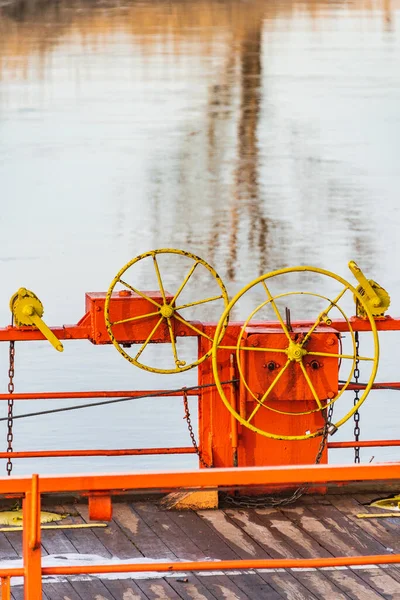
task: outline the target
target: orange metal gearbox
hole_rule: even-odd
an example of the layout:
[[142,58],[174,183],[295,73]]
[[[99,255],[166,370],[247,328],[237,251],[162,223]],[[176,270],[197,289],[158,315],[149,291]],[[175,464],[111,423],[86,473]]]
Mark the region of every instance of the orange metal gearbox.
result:
[[[271,439],[242,426],[226,409],[214,387],[202,392],[202,399],[199,409],[199,424],[200,442],[204,459],[215,467],[313,464],[321,448],[321,437],[299,440]],[[250,422],[261,430],[284,436],[304,435],[308,430],[315,431],[325,426],[324,411],[320,411],[298,363],[293,362],[277,384],[265,402],[266,407],[260,407]],[[287,355],[282,352],[242,351],[240,355],[242,372],[248,387],[261,398],[287,361]],[[328,397],[334,397],[338,391],[339,362],[337,358],[306,355],[302,359],[313,386],[324,406]],[[243,335],[242,344],[248,346],[283,349],[288,348],[288,341],[281,328],[269,327],[247,328]],[[330,327],[318,327],[305,346],[306,350],[337,354],[339,347],[339,332]],[[239,384],[231,387],[232,403],[243,418],[249,418],[256,406],[256,401],[241,380]],[[230,370],[229,351],[221,351],[220,364],[221,380],[228,381],[233,378]],[[211,369],[205,364],[201,370],[200,384],[213,382]],[[241,329],[233,324],[228,326],[228,331],[231,335],[229,342],[234,346]],[[311,327],[308,323],[306,327],[297,326],[293,336],[304,336]],[[320,464],[327,463],[327,449],[325,445],[320,458]],[[236,358],[236,352],[230,355]]]
[[[261,397],[277,377],[287,361],[287,355],[280,352],[251,352],[247,351],[242,353],[244,365],[243,371],[245,379],[253,393]],[[338,394],[339,363],[336,357],[305,355],[302,362],[309,376],[315,390],[323,405],[325,401],[333,398]],[[298,363],[294,361],[290,363],[286,371],[271,391],[268,397],[268,401],[311,401],[315,403],[314,397]],[[248,328],[245,332],[243,338],[243,345],[248,347],[286,349],[288,345],[288,340],[282,329],[259,329]],[[339,354],[339,333],[327,328],[320,327],[312,335],[304,347],[306,351],[333,354]],[[296,328],[296,332],[292,333],[293,341],[300,342],[308,332],[308,328]],[[254,400],[249,393],[249,400]]]
[[[127,320],[127,322],[118,324],[113,327],[113,333],[118,342],[125,344],[142,343],[146,340],[160,318],[159,314],[135,320],[128,321],[132,318],[156,312],[157,308],[153,303],[139,295],[124,289],[121,293],[112,293],[110,305],[110,323]],[[106,296],[104,292],[86,293],[86,311],[90,316],[90,332],[89,339],[95,344],[110,344],[110,338],[106,329],[104,311]],[[160,325],[150,341],[154,343],[170,343],[170,335],[166,319]],[[193,336],[197,335],[190,327],[181,324],[177,326],[172,316],[172,323],[175,335]],[[163,299],[159,291],[145,291],[146,296],[161,305],[163,304]],[[166,300],[169,304],[174,297],[165,291]]]

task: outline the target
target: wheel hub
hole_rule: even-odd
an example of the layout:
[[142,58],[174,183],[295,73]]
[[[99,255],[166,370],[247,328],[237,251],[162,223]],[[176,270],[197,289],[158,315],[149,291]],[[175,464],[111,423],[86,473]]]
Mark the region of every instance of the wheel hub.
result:
[[161,307],[160,311],[161,315],[166,318],[171,318],[174,313],[174,309],[172,306],[165,304]]
[[289,360],[299,362],[303,361],[302,360],[303,356],[307,354],[307,351],[299,344],[292,341],[291,341],[287,350],[287,355],[289,359]]

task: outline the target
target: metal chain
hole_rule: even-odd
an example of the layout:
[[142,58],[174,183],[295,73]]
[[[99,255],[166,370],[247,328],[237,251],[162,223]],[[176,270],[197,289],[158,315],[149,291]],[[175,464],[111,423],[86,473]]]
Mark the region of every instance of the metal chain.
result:
[[[8,401],[7,428],[8,428],[7,435],[7,453],[13,452],[13,413],[14,401],[11,397]],[[15,342],[10,340],[9,353],[9,369],[8,374],[9,378],[8,389],[8,393],[11,394],[14,392],[14,380],[13,382],[15,371],[14,367],[15,353]],[[11,458],[9,457],[6,464],[7,475],[11,476],[13,466]]]
[[[249,496],[233,496],[227,495],[224,497],[224,501],[238,507],[248,508],[277,507],[289,505],[299,499],[305,492],[307,488],[305,486],[301,486],[294,491],[290,497],[279,498],[268,495],[255,497]],[[327,416],[325,418],[325,425],[321,441],[315,460],[315,464],[319,464],[321,460],[326,444],[333,415],[333,403],[331,403],[329,407]]]
[[187,390],[183,388],[183,401],[185,414],[184,418],[187,422],[189,434],[191,438],[192,444],[199,458],[200,463],[207,468],[212,467],[204,459],[200,450],[197,444],[193,430],[189,409],[188,400]]
[[[354,372],[354,383],[357,385],[359,382],[360,373],[359,366],[359,333],[357,330],[355,334],[356,358]],[[354,438],[355,442],[358,442],[360,437],[360,428],[359,424],[360,420],[360,414],[357,409],[354,414]],[[354,463],[360,463],[360,447],[354,447]],[[356,388],[354,398],[354,406],[358,405],[359,399],[359,390],[360,389]]]

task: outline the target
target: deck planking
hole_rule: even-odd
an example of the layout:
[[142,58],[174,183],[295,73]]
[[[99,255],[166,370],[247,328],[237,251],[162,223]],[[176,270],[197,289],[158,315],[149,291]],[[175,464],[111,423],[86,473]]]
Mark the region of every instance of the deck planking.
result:
[[[306,496],[287,507],[250,509],[228,506],[215,511],[165,511],[153,502],[114,502],[113,518],[106,528],[74,530],[42,530],[43,556],[91,555],[98,563],[103,559],[140,559],[172,561],[199,560],[224,560],[252,558],[328,557],[332,556],[400,552],[400,519],[365,520],[356,518],[359,512],[382,512],[367,505],[376,495],[344,495]],[[359,568],[221,572],[185,573],[183,564],[182,572],[164,578],[149,573],[131,578],[121,576],[79,577],[45,580],[43,586],[43,600],[282,600],[380,600],[400,600],[400,568],[394,565]],[[22,536],[20,532],[0,533],[0,561],[15,559],[22,556]],[[54,511],[70,515],[61,524],[89,522],[87,503],[81,502],[52,507]],[[23,586],[12,586],[12,600],[23,600]]]

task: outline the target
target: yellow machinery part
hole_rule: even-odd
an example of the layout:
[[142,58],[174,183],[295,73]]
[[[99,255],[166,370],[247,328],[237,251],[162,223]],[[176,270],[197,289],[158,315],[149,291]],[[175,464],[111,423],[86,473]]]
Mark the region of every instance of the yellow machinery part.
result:
[[[297,440],[309,439],[323,434],[323,430],[306,432],[302,435],[288,435],[278,434],[258,428],[250,422],[254,415],[260,407],[271,408],[264,404],[273,387],[277,382],[289,364],[293,362],[298,364],[312,391],[316,404],[314,411],[324,411],[342,395],[350,383],[352,375],[358,360],[366,360],[371,362],[372,368],[365,388],[356,404],[342,417],[335,423],[331,423],[330,433],[334,431],[354,415],[369,394],[377,372],[379,357],[379,342],[375,322],[369,305],[355,288],[341,277],[329,271],[309,266],[300,266],[273,271],[260,277],[249,283],[232,299],[222,315],[216,330],[212,350],[212,358],[214,378],[219,393],[226,407],[241,424],[255,432],[272,439]],[[333,307],[337,308],[346,322],[351,336],[353,350],[351,355],[331,354],[341,360],[346,359],[352,360],[352,369],[346,382],[336,396],[328,401],[318,397],[303,364],[303,357],[307,355],[305,344],[316,328],[321,324],[330,324],[329,312]],[[241,341],[246,328],[255,314],[268,303],[272,307],[279,323],[288,340],[287,349],[272,349],[266,348],[265,352],[277,351],[286,354],[285,365],[261,398],[254,396],[247,385],[240,364]],[[328,303],[327,307],[318,315],[312,327],[300,342],[295,342],[292,338],[275,302],[277,298],[297,294],[304,294],[326,299]],[[218,351],[231,349],[236,351],[239,374],[241,381],[254,398],[258,404],[249,418],[245,418],[234,409],[221,383],[219,374]],[[318,274],[337,281],[344,287],[333,301],[323,295],[306,292],[289,292],[273,296],[269,290],[266,282],[273,278],[290,273]],[[254,292],[252,288],[260,284],[263,286],[266,299],[250,315],[242,327],[236,346],[224,346],[223,342],[224,332],[224,323],[237,303],[245,294]],[[349,319],[339,305],[342,298],[347,291],[351,292],[362,307],[369,322],[373,338],[373,356],[369,357],[358,356],[354,332]],[[274,409],[279,412],[293,416],[306,413],[288,413]],[[257,347],[257,351],[263,350]]]
[[[113,344],[121,355],[131,363],[144,370],[156,373],[169,374],[182,372],[197,366],[211,355],[211,349],[191,363],[187,363],[179,359],[173,325],[174,319],[191,329],[200,336],[207,338],[211,343],[213,339],[206,335],[192,323],[183,318],[179,311],[194,306],[215,301],[221,300],[225,308],[229,301],[225,286],[217,272],[203,259],[185,250],[166,248],[168,249],[158,249],[149,251],[136,257],[129,262],[120,270],[112,281],[106,296],[105,307],[105,322],[108,333]],[[113,330],[113,324],[110,319],[110,301],[117,284],[121,284],[142,297],[149,299],[143,292],[126,283],[122,278],[126,279],[126,272],[134,265],[150,256],[153,260],[153,265],[157,278],[160,294],[163,299],[162,303],[157,303],[151,298],[150,302],[155,305],[153,315],[159,315],[158,323],[135,356],[130,356],[122,345],[116,340]],[[164,368],[148,365],[143,362],[139,361],[139,357],[147,345],[151,342],[156,330],[162,323],[166,323],[168,327],[175,368]],[[212,276],[219,291],[218,295],[193,301],[183,306],[178,306],[177,299],[198,265],[202,265]],[[160,255],[173,256],[183,256],[191,261],[191,268],[187,271],[185,276],[175,292],[172,301],[167,302],[163,281],[163,275],[156,260]],[[226,316],[220,330],[224,332],[228,323],[228,316]],[[133,315],[131,320],[140,319],[141,315]]]
[[[0,511],[0,525],[22,525],[23,519],[23,511],[20,509],[14,509],[16,510],[4,511]],[[68,514],[58,514],[50,512],[41,511],[40,518],[40,523],[47,523],[59,521],[68,517]]]
[[44,336],[58,352],[63,352],[63,346],[59,339],[56,337],[42,319],[43,313],[44,311],[42,302],[39,299],[33,292],[25,288],[21,288],[10,298],[10,307],[15,323],[18,327],[25,326],[33,326],[38,328]]
[[[367,318],[367,315],[364,308],[367,305],[370,311],[373,316],[383,316],[389,307],[390,305],[390,297],[387,291],[374,281],[372,280],[368,280],[358,266],[354,261],[350,261],[348,266],[350,270],[359,283],[357,290],[359,297],[356,296],[354,298],[356,305],[356,313],[358,317]],[[358,301],[360,296],[363,300],[363,302]]]
[[390,511],[399,511],[399,516],[400,514],[400,495],[397,495],[390,498],[382,499],[376,501],[371,503],[370,506],[379,508]]

